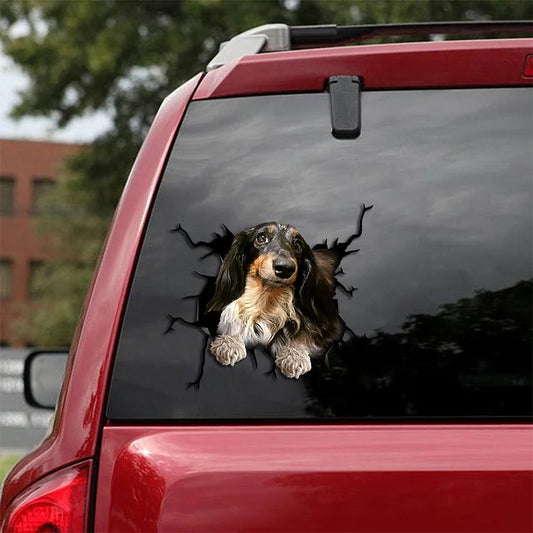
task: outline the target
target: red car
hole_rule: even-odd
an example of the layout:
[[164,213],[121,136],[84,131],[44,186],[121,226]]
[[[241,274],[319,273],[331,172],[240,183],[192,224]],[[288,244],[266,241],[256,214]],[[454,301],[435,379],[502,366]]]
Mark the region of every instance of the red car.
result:
[[[530,22],[359,27],[267,25],[233,38],[207,68],[165,99],[134,165],[115,216],[71,349],[53,427],[41,445],[15,466],[4,483],[1,502],[2,531],[280,531],[531,532],[532,512],[531,220],[533,39],[527,38],[409,42],[352,46],[361,38],[392,34],[448,34],[531,31]],[[46,404],[46,374],[61,356],[37,354],[26,365],[27,396],[35,404]]]

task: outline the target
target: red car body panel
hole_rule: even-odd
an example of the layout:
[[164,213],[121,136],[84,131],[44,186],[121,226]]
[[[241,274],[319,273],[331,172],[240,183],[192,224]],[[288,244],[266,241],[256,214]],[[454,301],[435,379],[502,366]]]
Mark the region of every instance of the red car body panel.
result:
[[150,208],[178,128],[190,100],[269,93],[322,91],[329,75],[362,75],[365,89],[386,89],[511,86],[530,85],[533,81],[522,76],[526,57],[533,45],[531,38],[510,40],[396,44],[322,49],[249,56],[191,80],[165,99],[139,154],[121,199],[78,326],[52,431],[40,446],[16,466],[6,481],[0,504],[0,515],[18,494],[37,480],[65,466],[91,458],[94,462],[95,500],[92,504],[95,531],[180,531],[276,530],[299,531],[530,531],[533,526],[531,512],[533,431],[526,425],[382,426],[333,425],[233,426],[122,426],[105,421],[105,403],[116,343],[128,290]]
[[364,90],[518,86],[531,85],[532,80],[523,75],[526,56],[531,53],[532,39],[510,39],[504,40],[432,42],[334,48],[275,53],[246,57],[212,71],[206,75],[195,94],[193,99],[201,99],[267,93],[323,91],[328,77],[336,75],[357,75],[363,78]]
[[37,449],[24,458],[6,480],[6,486],[2,493],[1,510],[17,494],[35,480],[65,465],[94,456],[100,434],[110,368],[123,308],[144,227],[155,191],[169,151],[189,100],[202,75],[198,75],[169,96],[164,102],[147,136],[134,165],[115,215],[99,264],[88,294],[75,338],[72,345],[66,373],[66,380],[59,401],[52,431]]
[[531,472],[533,436],[528,426],[330,426],[124,427],[108,427],[104,429],[96,499],[95,531],[386,531],[425,532],[434,531],[530,531],[532,524],[528,509],[533,497]]

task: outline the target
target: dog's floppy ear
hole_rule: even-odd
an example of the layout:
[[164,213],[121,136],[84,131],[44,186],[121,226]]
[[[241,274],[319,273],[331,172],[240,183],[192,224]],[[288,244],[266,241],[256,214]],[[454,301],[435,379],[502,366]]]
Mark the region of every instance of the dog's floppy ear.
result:
[[215,292],[207,307],[207,311],[220,311],[226,306],[240,296],[244,291],[247,272],[246,269],[247,258],[246,253],[246,247],[249,237],[247,232],[243,231],[237,235],[234,239],[230,249],[223,261],[217,276]]
[[317,326],[321,333],[325,333],[332,325],[336,318],[336,309],[333,302],[334,282],[329,278],[324,270],[317,263],[316,257],[311,249],[306,244],[300,260],[300,271],[298,283],[297,298],[298,305],[304,314],[304,319]]

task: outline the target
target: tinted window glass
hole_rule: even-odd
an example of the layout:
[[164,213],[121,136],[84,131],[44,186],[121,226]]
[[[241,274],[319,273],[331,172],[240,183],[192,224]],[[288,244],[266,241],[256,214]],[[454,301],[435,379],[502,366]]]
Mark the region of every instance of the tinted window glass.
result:
[[15,201],[15,178],[8,176],[0,176],[0,214],[5,215],[11,215],[14,213]]
[[0,299],[5,300],[11,298],[12,292],[13,263],[11,259],[0,259]]
[[56,185],[56,183],[53,179],[41,177],[33,179],[32,184],[32,213],[43,213],[47,211],[47,207],[46,200]]
[[[108,407],[110,418],[178,419],[352,417],[356,418],[524,416],[531,412],[531,211],[532,139],[531,92],[528,88],[364,93],[362,100],[362,135],[356,140],[335,140],[330,133],[329,103],[327,94],[280,95],[192,102],[171,154],[153,210],[133,283],[120,338]],[[233,366],[220,366],[209,350],[219,318],[205,312],[213,297],[215,277],[236,233],[270,220],[292,226],[278,239],[278,226],[270,225],[266,236],[246,234],[256,261],[266,243],[296,246],[296,229],[310,248],[358,250],[337,260],[334,305],[338,306],[341,330],[326,355],[312,361],[312,368],[297,379],[284,377],[273,361],[272,350],[259,347]]]

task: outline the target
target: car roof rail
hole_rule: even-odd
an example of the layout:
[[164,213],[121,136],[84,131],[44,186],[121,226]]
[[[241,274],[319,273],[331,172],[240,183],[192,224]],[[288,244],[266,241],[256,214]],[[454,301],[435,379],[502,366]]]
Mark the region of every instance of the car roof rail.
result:
[[382,36],[395,36],[410,35],[414,36],[451,34],[458,35],[497,33],[533,33],[533,21],[529,20],[428,22],[390,24],[338,26],[334,24],[328,25],[304,26],[289,26],[282,23],[262,25],[237,35],[230,40],[221,44],[219,53],[208,63],[206,70],[210,71],[246,55],[253,55],[264,52],[285,51],[293,49],[311,48],[326,45],[345,44]]
[[261,52],[276,51],[283,51],[291,49],[290,31],[290,26],[280,23],[275,24],[266,24],[249,30],[234,37],[229,41],[221,43],[219,52],[208,64],[206,70],[209,71],[217,68],[229,62],[240,58],[246,55],[253,55]]

